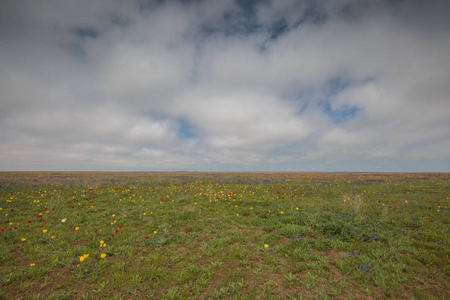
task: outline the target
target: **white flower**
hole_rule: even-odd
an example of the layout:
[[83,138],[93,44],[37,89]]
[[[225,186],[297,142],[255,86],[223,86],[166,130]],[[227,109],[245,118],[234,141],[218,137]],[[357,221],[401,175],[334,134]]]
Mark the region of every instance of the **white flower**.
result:
[[66,222],[66,219],[62,219],[61,222],[64,222],[62,223]]

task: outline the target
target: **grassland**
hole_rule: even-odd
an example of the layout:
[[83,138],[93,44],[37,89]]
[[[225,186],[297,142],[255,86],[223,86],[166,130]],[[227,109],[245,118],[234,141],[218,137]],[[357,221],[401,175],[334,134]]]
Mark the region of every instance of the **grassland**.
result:
[[450,299],[450,251],[449,174],[378,174],[226,173],[0,173],[0,299],[341,299],[400,298],[405,299]]

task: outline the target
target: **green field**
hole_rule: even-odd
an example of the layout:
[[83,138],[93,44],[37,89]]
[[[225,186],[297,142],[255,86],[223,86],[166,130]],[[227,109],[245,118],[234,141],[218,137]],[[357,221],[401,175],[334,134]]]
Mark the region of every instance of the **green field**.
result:
[[450,299],[450,174],[393,174],[234,173],[5,173],[0,174],[0,299],[324,299],[397,299]]

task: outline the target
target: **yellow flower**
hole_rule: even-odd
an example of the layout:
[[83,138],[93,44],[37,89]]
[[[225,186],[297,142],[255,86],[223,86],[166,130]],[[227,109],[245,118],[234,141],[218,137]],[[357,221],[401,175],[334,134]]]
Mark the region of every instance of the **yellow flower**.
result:
[[56,237],[54,235],[50,237],[53,239]]
[[297,208],[296,206],[296,210],[299,210],[298,206]]
[[102,255],[100,256],[102,259],[106,257],[106,254],[102,253],[104,254],[100,254]]
[[85,259],[85,257],[83,256],[78,257],[80,258],[80,262],[83,262]]
[[31,267],[35,266],[35,263],[31,263],[30,266]]
[[76,227],[75,230],[78,231],[79,229],[79,227]]
[[154,234],[157,234],[157,231],[154,231]]
[[21,240],[22,242],[26,241],[26,238],[22,238]]
[[281,214],[284,214],[283,210],[282,212],[281,210]]
[[268,244],[264,244],[264,247],[267,248],[270,246]]
[[43,233],[47,233],[47,230],[45,229],[44,228]]
[[100,244],[103,244],[105,242],[102,240],[101,239]]
[[89,254],[85,254],[84,256],[85,258],[89,257]]

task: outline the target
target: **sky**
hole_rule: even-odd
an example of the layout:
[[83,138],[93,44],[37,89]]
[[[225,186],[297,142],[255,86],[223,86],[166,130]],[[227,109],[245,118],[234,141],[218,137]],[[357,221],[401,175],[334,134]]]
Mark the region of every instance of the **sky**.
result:
[[320,171],[345,172],[450,172],[450,1],[424,0],[169,0],[76,0],[1,0],[0,5],[0,171]]

